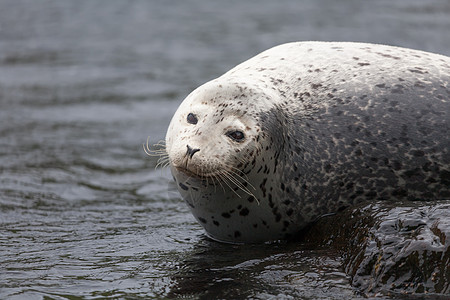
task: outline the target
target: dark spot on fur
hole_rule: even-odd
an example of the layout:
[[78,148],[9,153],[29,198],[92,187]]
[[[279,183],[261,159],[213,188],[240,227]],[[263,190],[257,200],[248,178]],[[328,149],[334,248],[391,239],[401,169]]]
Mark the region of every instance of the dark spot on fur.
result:
[[188,191],[186,190],[190,190],[189,189],[187,186],[180,182],[179,185],[182,189]]
[[239,215],[243,216],[247,216],[249,213],[249,212],[248,208],[244,207],[239,213]]
[[416,69],[409,69],[410,72],[421,74],[424,74],[424,72],[420,70]]
[[230,218],[231,216],[229,213],[225,212],[226,213],[222,213],[222,217],[226,218]]
[[276,222],[279,222],[280,221],[282,216],[280,215],[282,214],[277,213],[276,216],[276,220],[275,218]]
[[260,187],[263,193],[263,197],[266,197],[266,189],[265,185],[267,181],[267,178],[264,178],[262,184],[261,182]]

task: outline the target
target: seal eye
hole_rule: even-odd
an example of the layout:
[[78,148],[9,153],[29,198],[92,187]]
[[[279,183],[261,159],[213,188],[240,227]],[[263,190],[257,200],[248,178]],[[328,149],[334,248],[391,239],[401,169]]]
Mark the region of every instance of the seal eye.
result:
[[191,124],[195,124],[193,125],[197,124],[198,120],[196,116],[194,114],[190,113],[187,116],[187,122]]
[[244,140],[245,136],[243,132],[237,130],[235,131],[231,131],[226,134],[229,137],[233,140],[237,142],[242,142]]

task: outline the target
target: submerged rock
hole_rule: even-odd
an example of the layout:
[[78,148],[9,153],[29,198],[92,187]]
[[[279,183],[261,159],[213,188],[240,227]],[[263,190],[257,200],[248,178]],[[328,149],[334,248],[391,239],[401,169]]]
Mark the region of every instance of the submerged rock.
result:
[[310,243],[337,248],[342,254],[345,271],[350,275],[352,285],[365,295],[388,294],[438,294],[450,296],[450,200],[440,202],[418,202],[397,204],[382,202],[350,209],[339,214],[318,220],[304,235],[304,240]]

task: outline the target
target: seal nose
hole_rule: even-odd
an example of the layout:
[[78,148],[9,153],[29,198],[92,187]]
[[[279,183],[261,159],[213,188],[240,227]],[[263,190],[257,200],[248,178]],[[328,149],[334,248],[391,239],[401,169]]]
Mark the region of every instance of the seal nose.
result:
[[187,153],[192,160],[193,155],[197,152],[201,150],[199,149],[195,149],[191,148],[188,144],[187,147]]

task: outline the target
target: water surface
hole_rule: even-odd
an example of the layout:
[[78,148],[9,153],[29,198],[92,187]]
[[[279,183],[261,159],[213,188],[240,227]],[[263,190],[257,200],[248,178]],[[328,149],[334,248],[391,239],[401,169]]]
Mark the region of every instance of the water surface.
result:
[[309,249],[302,244],[224,245],[208,240],[180,198],[167,170],[155,170],[156,158],[146,156],[141,145],[148,139],[154,144],[163,138],[170,119],[182,99],[197,86],[223,73],[233,66],[267,48],[285,42],[303,40],[335,40],[375,42],[415,48],[450,55],[450,3],[444,0],[354,1],[229,1],[215,2],[202,0],[182,1],[44,0],[40,1],[2,0],[0,8],[0,298],[21,299],[65,299],[114,297],[177,298],[336,299],[357,298],[340,266],[339,256],[326,249]]

